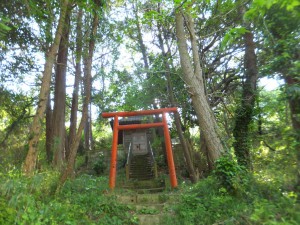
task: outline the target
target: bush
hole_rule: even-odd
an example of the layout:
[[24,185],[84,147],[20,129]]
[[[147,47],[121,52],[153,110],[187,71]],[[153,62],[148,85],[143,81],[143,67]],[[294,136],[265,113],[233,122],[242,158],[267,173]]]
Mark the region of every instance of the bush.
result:
[[13,224],[16,214],[15,210],[13,208],[9,207],[5,199],[1,197],[0,198],[0,224],[4,225],[8,225]]
[[[177,224],[187,224],[185,225],[194,224],[236,224],[243,223],[245,213],[248,207],[248,203],[243,201],[239,201],[237,197],[230,195],[225,188],[219,188],[219,183],[215,176],[211,176],[199,182],[195,185],[185,187],[182,193],[179,197],[179,201],[174,208],[176,217],[172,223]],[[172,221],[167,221],[170,223]]]
[[97,175],[99,175],[103,174],[107,167],[106,164],[105,164],[103,159],[100,159],[96,161],[93,166],[93,170],[95,171]]
[[216,162],[215,167],[214,174],[217,178],[219,181],[221,186],[225,188],[228,192],[237,194],[235,193],[241,192],[244,188],[243,186],[246,182],[248,178],[247,177],[246,171],[244,167],[240,165],[230,157],[230,156],[226,155],[224,156],[219,158]]
[[105,170],[106,172],[107,166],[105,159],[104,153],[100,153],[100,155],[96,158],[98,159],[94,162],[93,166],[93,169],[97,175],[99,175],[104,174]]
[[285,196],[283,195],[271,201],[267,199],[256,199],[254,202],[254,208],[253,212],[250,217],[251,222],[254,224],[300,224],[300,213],[299,215],[300,208],[299,204],[297,204],[295,195],[291,194]]

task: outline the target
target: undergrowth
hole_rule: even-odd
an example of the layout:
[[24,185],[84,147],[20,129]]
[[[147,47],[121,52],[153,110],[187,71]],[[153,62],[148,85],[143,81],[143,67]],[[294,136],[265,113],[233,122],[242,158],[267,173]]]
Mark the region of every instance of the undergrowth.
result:
[[[199,225],[204,224],[252,224],[282,224],[286,225],[291,224],[300,224],[300,206],[297,202],[297,196],[294,192],[281,190],[280,186],[273,183],[269,183],[260,181],[254,176],[247,174],[240,168],[233,169],[235,163],[225,163],[223,166],[217,165],[216,172],[211,176],[201,181],[194,185],[186,185],[181,187],[178,203],[173,206],[174,213],[174,217],[165,217],[165,224],[178,224],[191,225],[195,224]],[[232,171],[236,173],[226,173],[226,167]]]
[[[221,158],[217,163],[215,171],[212,175],[194,185],[182,183],[175,192],[176,198],[176,204],[169,204],[167,213],[162,224],[182,225],[237,224],[276,224],[293,225],[300,224],[300,207],[297,201],[297,194],[290,190],[283,189],[279,182],[273,182],[262,178],[257,175],[251,175],[233,161]],[[128,224],[138,224],[136,213],[143,214],[157,214],[156,210],[143,209],[137,212],[130,206],[119,203],[116,199],[115,195],[109,194],[107,178],[88,175],[82,175],[72,180],[67,181],[57,194],[56,187],[59,177],[58,173],[50,170],[46,172],[39,173],[29,178],[22,176],[18,170],[11,170],[6,173],[0,173],[0,223],[4,225],[17,224],[23,225],[32,224],[36,225],[43,224],[99,224],[103,225]],[[168,192],[166,192],[166,202],[168,202]]]
[[2,183],[0,189],[0,224],[6,225],[15,224],[32,224],[36,225],[43,224],[98,224],[104,225],[111,224],[137,224],[137,218],[132,214],[128,206],[119,204],[113,196],[107,194],[107,178],[83,175],[73,180],[67,181],[59,193],[55,193],[57,182],[60,175],[55,172],[50,171],[37,174],[30,178],[23,177],[16,172],[6,175],[1,174]]

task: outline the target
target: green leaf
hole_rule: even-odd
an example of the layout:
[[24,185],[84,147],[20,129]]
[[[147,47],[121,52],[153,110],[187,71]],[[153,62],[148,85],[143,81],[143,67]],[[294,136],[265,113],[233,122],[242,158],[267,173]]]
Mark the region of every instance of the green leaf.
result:
[[300,5],[300,1],[296,0],[292,1],[286,6],[286,8],[288,11],[293,11],[295,8],[296,7]]
[[225,35],[221,43],[221,49],[223,49],[227,46],[232,44],[239,38],[246,33],[249,32],[245,27],[240,27],[238,28],[233,28],[228,31]]

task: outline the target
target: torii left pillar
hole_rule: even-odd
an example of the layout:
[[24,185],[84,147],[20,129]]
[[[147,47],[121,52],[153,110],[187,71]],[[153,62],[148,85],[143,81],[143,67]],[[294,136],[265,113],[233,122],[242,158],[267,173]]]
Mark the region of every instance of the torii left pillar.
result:
[[[118,136],[119,130],[141,129],[145,129],[155,127],[163,127],[166,148],[166,152],[169,171],[170,181],[172,188],[178,187],[175,168],[172,149],[171,141],[167,122],[166,113],[171,112],[177,112],[177,108],[161,108],[163,109],[148,110],[128,112],[120,112],[102,113],[102,118],[107,118],[114,117],[113,134],[113,138],[111,156],[110,170],[109,183],[110,188],[113,189],[115,188],[116,177],[117,159],[117,154]],[[154,115],[156,114],[162,114],[162,122],[159,122],[143,124],[119,125],[119,117],[127,117],[145,115]]]

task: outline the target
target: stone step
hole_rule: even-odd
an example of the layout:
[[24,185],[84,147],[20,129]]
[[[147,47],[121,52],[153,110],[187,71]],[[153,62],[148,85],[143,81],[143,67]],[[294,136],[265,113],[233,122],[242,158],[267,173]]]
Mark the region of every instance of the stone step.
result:
[[171,215],[172,214],[168,215],[165,213],[162,213],[158,214],[153,214],[155,215],[147,214],[138,214],[137,216],[139,221],[139,225],[155,225],[164,224],[164,219],[167,215],[168,217],[173,216]]
[[130,164],[142,165],[145,164],[152,164],[152,161],[151,161],[145,160],[147,161],[130,161]]
[[134,176],[141,176],[146,175],[144,176],[150,175],[154,175],[154,173],[150,171],[130,171],[129,174],[129,176],[133,175]]
[[153,173],[153,170],[151,169],[133,169],[135,170],[131,170],[130,169],[129,174],[146,174]]
[[160,224],[161,218],[156,215],[137,215],[139,221],[139,225],[145,225]]
[[131,163],[130,168],[142,168],[140,169],[147,168],[151,168],[154,166],[150,164],[138,165],[132,164]]
[[131,166],[141,166],[139,167],[147,166],[151,166],[154,164],[152,163],[147,163],[149,162],[145,163],[147,162],[143,163],[132,163],[132,162],[128,164]]
[[130,174],[128,175],[132,178],[139,178],[148,177],[152,177],[155,175],[153,174],[138,174],[132,173],[134,174]]
[[125,195],[116,195],[118,202],[125,204],[137,204],[141,205],[152,204],[162,204],[166,202],[167,200],[167,199],[164,195],[160,194],[145,194],[131,193],[133,194]]
[[131,179],[139,179],[140,177],[141,181],[143,178],[143,180],[151,178],[154,178],[154,174],[130,174],[129,177]]
[[[163,211],[166,205],[165,203],[154,203],[150,204],[136,204],[132,207],[134,207],[136,211],[144,211],[149,210],[151,214],[152,213],[154,214],[156,210],[158,214],[162,209]],[[144,213],[147,214],[147,212]],[[154,212],[151,212],[152,211]]]
[[165,184],[164,180],[151,178],[151,179],[142,180],[138,179],[130,179],[125,182],[122,187],[126,189],[130,189],[140,193],[160,192],[164,190],[165,188]]
[[132,166],[134,167],[130,167],[128,168],[133,169],[137,171],[151,171],[153,167],[154,166],[148,167],[136,167]]
[[131,206],[139,220],[139,224],[141,225],[164,224],[164,218],[169,217],[174,215],[174,212],[170,211],[169,204],[170,202],[172,205],[173,201],[168,197],[168,194],[133,194],[127,196],[121,195],[123,196],[117,196],[117,200],[120,202]]
[[146,176],[142,177],[134,176],[130,176],[129,179],[132,180],[138,180],[142,181],[146,180],[150,180],[154,178],[154,176],[150,176],[144,177]]
[[135,175],[131,175],[130,174],[129,179],[136,180],[150,180],[154,178],[154,175],[141,176]]
[[132,174],[133,175],[134,174],[138,174],[142,175],[146,174],[144,175],[150,174],[154,174],[152,170],[138,170],[134,171],[131,171],[130,170],[129,175]]

